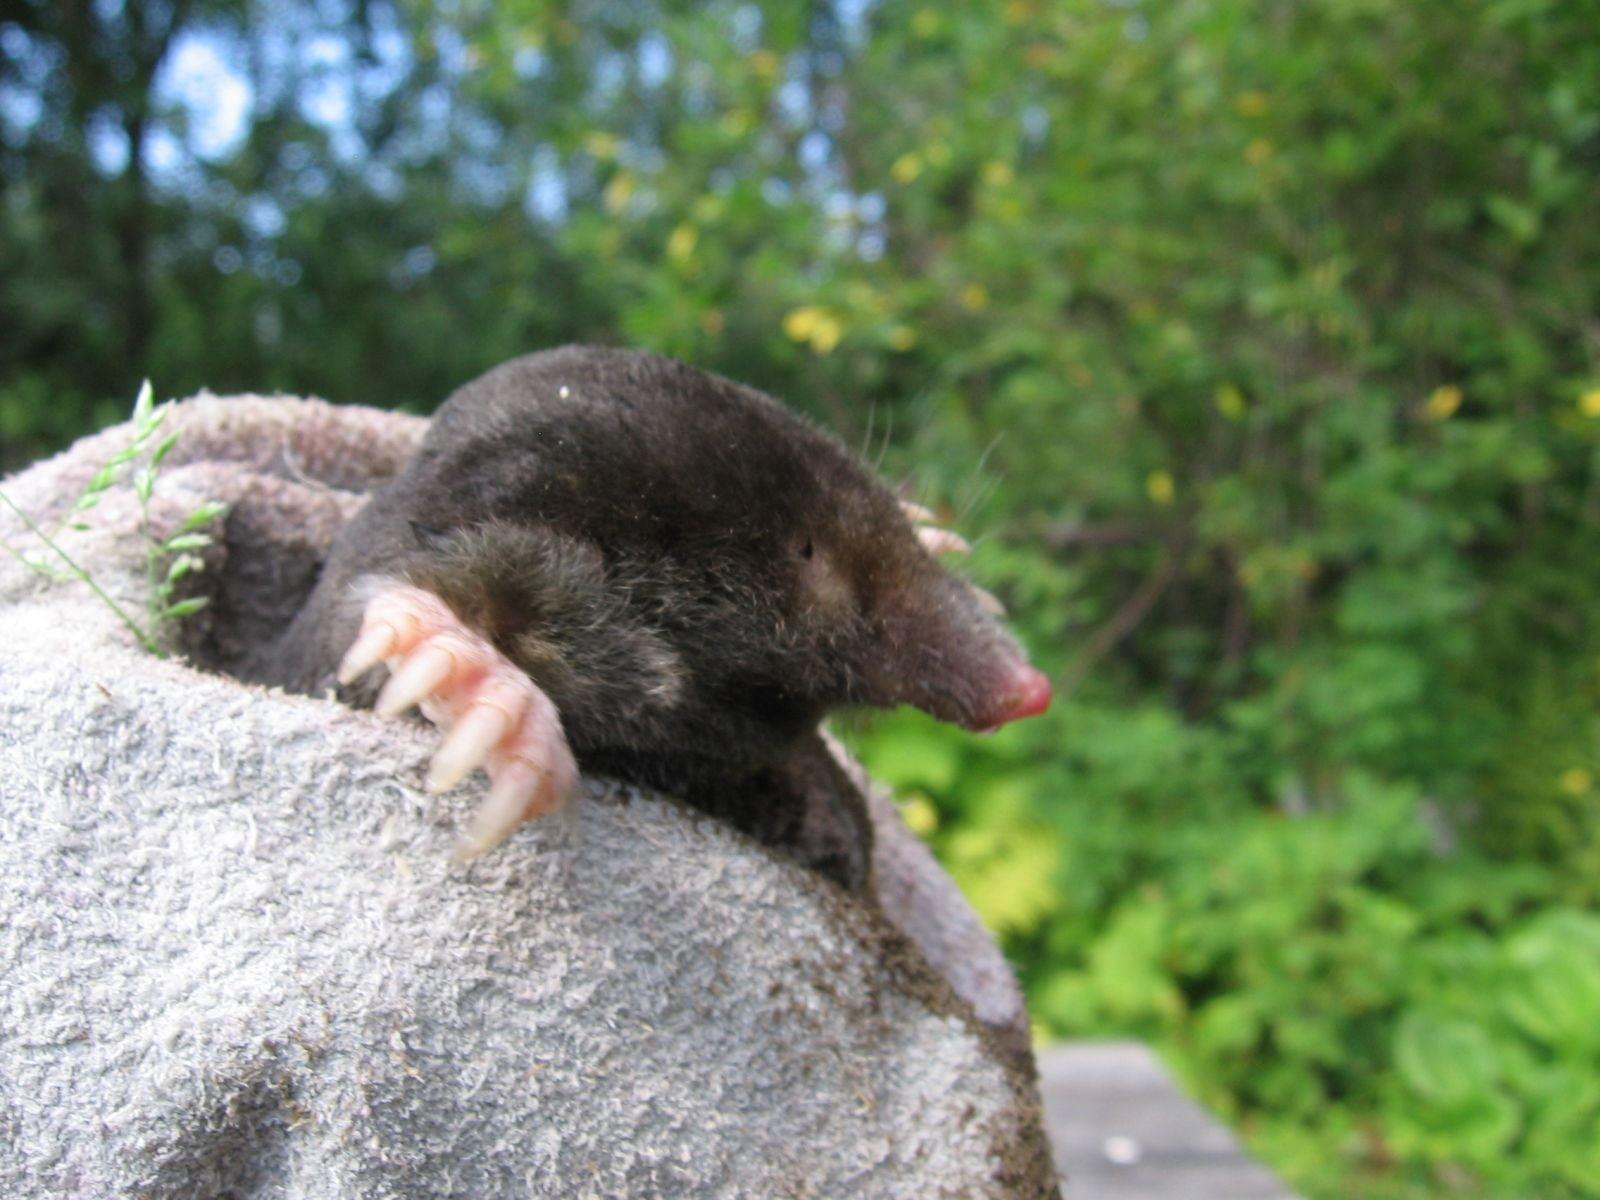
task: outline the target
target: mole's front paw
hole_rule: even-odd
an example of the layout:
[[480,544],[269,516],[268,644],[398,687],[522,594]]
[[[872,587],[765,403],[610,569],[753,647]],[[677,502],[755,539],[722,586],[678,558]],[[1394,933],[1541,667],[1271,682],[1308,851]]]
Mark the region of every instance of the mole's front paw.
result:
[[522,822],[561,806],[576,783],[577,770],[554,704],[527,676],[506,660],[490,642],[464,626],[444,602],[427,590],[392,583],[378,592],[366,607],[361,630],[339,666],[338,680],[346,685],[382,661],[391,671],[374,707],[382,715],[397,715],[413,705],[447,733],[432,761],[427,778],[429,791],[440,792],[452,787],[476,767],[485,766],[492,787],[455,852],[457,859],[471,858],[496,846]]

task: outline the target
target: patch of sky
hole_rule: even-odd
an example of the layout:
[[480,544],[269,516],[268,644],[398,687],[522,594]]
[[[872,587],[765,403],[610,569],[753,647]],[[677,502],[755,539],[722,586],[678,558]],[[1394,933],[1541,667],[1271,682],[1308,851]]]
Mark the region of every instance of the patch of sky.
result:
[[813,171],[821,170],[828,162],[832,149],[832,140],[824,133],[814,130],[804,135],[800,140],[797,149],[798,160],[805,169]]
[[[185,33],[174,43],[154,81],[153,92],[158,109],[169,106],[183,110],[187,150],[202,160],[217,161],[236,149],[244,135],[255,94],[243,71],[228,60],[226,42],[214,35],[202,33]],[[158,164],[153,140],[150,164],[153,172],[176,169],[184,156],[181,144],[175,157],[162,151],[163,159]]]
[[671,46],[667,39],[658,33],[644,34],[639,42],[637,53],[639,80],[646,89],[657,89],[671,77],[675,61]]
[[553,223],[563,220],[568,215],[568,192],[559,155],[551,147],[540,147],[533,154],[531,176],[525,199],[525,210],[535,219]]
[[1050,116],[1044,108],[1038,105],[1029,105],[1023,109],[1020,118],[1023,135],[1027,142],[1036,146],[1043,141],[1049,130],[1050,124]]
[[34,130],[43,115],[43,100],[39,90],[58,55],[38,43],[19,26],[9,23],[0,23],[0,54],[10,65],[17,81],[0,84],[0,124],[8,135],[20,135]]
[[730,17],[729,30],[732,42],[736,49],[743,53],[750,53],[760,45],[760,39],[763,26],[763,15],[760,9],[752,4],[744,4],[736,8]]
[[514,71],[520,78],[527,79],[537,78],[544,72],[549,60],[547,54],[538,47],[530,45],[520,46],[514,53],[512,61]]
[[837,21],[847,41],[853,46],[861,46],[867,39],[869,14],[878,0],[835,0],[834,8]]
[[92,167],[103,177],[112,178],[120,175],[127,166],[130,156],[129,138],[114,110],[103,109],[90,116],[85,132],[85,139]]
[[263,239],[274,239],[283,233],[287,225],[286,216],[277,201],[267,196],[253,196],[243,204],[241,217],[243,225],[252,237]]
[[402,268],[407,275],[413,278],[419,278],[430,273],[437,264],[437,254],[431,246],[419,245],[408,249],[402,259]]
[[776,90],[776,97],[780,111],[790,120],[797,123],[804,123],[809,120],[811,113],[811,104],[809,91],[803,82],[797,79],[788,79]]

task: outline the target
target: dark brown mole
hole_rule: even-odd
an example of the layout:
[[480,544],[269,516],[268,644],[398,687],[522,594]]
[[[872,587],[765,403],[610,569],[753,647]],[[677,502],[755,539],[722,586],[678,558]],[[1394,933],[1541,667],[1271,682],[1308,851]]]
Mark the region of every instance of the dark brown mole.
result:
[[[399,476],[376,492],[335,541],[312,596],[283,636],[249,671],[255,678],[313,695],[336,687],[335,670],[361,624],[364,577],[393,578],[433,591],[552,698],[579,765],[673,793],[854,889],[866,882],[871,839],[862,799],[824,746],[816,728],[826,713],[843,706],[913,704],[942,719],[983,730],[1043,709],[1049,687],[969,585],[936,563],[894,494],[837,440],[756,390],[646,352],[569,346],[512,360],[459,389],[441,406],[416,456]],[[352,704],[372,704],[374,686],[339,689]]]

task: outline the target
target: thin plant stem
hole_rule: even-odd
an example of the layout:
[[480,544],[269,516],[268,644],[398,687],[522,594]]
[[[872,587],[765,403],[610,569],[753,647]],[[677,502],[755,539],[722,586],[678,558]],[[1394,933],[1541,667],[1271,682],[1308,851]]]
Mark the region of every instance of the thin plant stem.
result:
[[[74,577],[84,583],[107,605],[118,618],[135,636],[146,650],[160,658],[168,657],[148,633],[80,566],[42,529],[19,507],[4,492],[0,492],[0,500],[23,521],[24,525],[48,547],[69,569]],[[8,545],[7,550],[18,553]]]
[[52,570],[46,566],[29,558],[7,542],[0,540],[0,547],[15,558],[24,566],[36,573],[55,582],[60,582],[73,577]]

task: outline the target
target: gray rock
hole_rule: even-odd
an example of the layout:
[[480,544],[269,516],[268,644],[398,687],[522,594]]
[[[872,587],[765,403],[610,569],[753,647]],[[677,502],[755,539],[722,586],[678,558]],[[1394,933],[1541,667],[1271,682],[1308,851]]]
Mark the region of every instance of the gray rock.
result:
[[[179,409],[183,436],[152,504],[153,527],[168,530],[203,497],[235,503],[203,581],[214,602],[182,635],[189,661],[154,659],[80,583],[48,583],[0,556],[0,1147],[0,1195],[334,1197],[966,1197],[1055,1195],[1019,994],[998,952],[932,860],[878,796],[880,907],[859,902],[677,802],[593,778],[566,814],[528,826],[497,852],[465,867],[448,861],[454,832],[479,797],[480,780],[437,799],[422,792],[421,774],[436,739],[426,727],[241,684],[221,672],[285,616],[313,578],[321,548],[367,486],[396,469],[421,427],[414,419],[302,401],[204,398]],[[119,487],[63,545],[130,609],[142,607],[144,566],[133,497]],[[50,523],[127,431],[113,429],[2,485],[31,516]],[[20,549],[31,541],[10,511],[0,511],[0,538]]]

